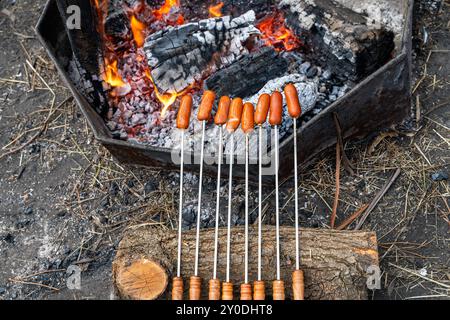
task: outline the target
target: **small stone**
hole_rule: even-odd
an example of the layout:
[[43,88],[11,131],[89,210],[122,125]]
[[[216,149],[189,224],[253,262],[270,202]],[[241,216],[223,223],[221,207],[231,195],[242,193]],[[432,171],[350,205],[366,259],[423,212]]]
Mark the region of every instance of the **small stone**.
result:
[[6,293],[6,289],[2,287],[0,287],[0,295],[2,295]]
[[145,193],[148,194],[153,192],[157,190],[158,188],[158,184],[154,181],[147,181],[149,182],[145,183],[144,188]]
[[26,208],[25,209],[23,213],[26,215],[29,215],[33,214],[33,209],[32,207],[28,207]]
[[449,177],[447,172],[441,171],[434,173],[431,176],[432,180],[436,182],[443,181],[447,181]]
[[64,210],[62,210],[58,212],[57,215],[59,217],[64,217],[65,216],[67,212]]

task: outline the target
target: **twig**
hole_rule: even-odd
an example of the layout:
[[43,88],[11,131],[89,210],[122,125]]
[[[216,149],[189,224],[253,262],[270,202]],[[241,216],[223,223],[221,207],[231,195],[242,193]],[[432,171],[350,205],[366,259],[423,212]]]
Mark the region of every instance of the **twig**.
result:
[[343,230],[357,219],[369,206],[370,205],[366,204],[359,209],[353,214],[341,223],[336,229],[337,230]]
[[369,206],[369,207],[359,221],[355,228],[355,230],[359,230],[366,220],[369,215],[377,205],[381,198],[385,195],[392,185],[396,180],[400,174],[401,173],[401,169],[397,169],[396,171],[387,183],[387,184],[383,186],[383,187],[375,197]]
[[28,285],[33,285],[42,287],[55,291],[59,291],[59,289],[54,287],[50,286],[40,283],[24,281],[16,279],[11,278],[9,281],[18,283]]
[[340,121],[338,115],[334,111],[333,116],[336,128],[337,137],[337,141],[340,147],[342,156],[342,160],[345,170],[346,170],[353,176],[355,175],[354,168],[354,167],[348,158],[345,152],[344,144],[343,139],[341,126]]
[[340,189],[340,185],[341,157],[340,148],[339,144],[336,144],[336,171],[335,180],[336,178],[335,196],[334,201],[333,208],[330,220],[330,225],[331,229],[334,229],[335,221],[336,218],[339,201]]
[[443,287],[449,289],[450,289],[450,285],[445,284],[430,278],[417,273],[412,270],[398,266],[392,263],[390,263],[388,264],[403,271],[411,274],[418,277]]

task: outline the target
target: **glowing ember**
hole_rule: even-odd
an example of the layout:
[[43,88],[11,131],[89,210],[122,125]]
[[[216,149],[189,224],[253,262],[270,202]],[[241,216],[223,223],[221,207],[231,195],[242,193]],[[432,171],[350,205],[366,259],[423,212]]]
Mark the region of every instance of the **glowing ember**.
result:
[[177,8],[180,6],[179,0],[166,0],[164,4],[158,10],[154,10],[153,13],[156,17],[156,18],[160,20],[164,16],[169,14],[174,7]]
[[132,15],[130,21],[132,31],[134,39],[138,47],[142,47],[144,45],[145,39],[145,35],[144,30],[146,29],[146,25],[138,20],[134,15]]
[[261,31],[263,39],[266,45],[274,47],[276,51],[291,51],[297,49],[301,44],[301,42],[294,34],[290,29],[286,27],[284,17],[282,13],[277,13],[270,17],[266,18],[258,24],[257,28]]
[[221,11],[225,3],[221,2],[216,5],[212,6],[209,7],[209,11],[210,17],[220,17],[222,16],[222,12]]
[[105,82],[107,82],[110,86],[115,87],[121,87],[125,85],[126,84],[122,79],[119,73],[118,68],[118,62],[119,61],[115,60],[111,62],[105,61]]

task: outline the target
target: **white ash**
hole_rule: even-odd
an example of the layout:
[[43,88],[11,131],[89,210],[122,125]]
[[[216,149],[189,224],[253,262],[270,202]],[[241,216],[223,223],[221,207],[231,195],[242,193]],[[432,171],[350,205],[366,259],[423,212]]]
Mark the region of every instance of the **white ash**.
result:
[[[202,20],[175,27],[169,27],[151,35],[146,39],[144,47],[153,80],[160,92],[180,92],[221,68],[229,65],[242,56],[248,54],[248,49],[242,44],[253,35],[260,34],[259,30],[254,27],[255,17],[255,12],[251,10],[241,16],[234,18],[227,16]],[[214,56],[220,52],[220,61]]]

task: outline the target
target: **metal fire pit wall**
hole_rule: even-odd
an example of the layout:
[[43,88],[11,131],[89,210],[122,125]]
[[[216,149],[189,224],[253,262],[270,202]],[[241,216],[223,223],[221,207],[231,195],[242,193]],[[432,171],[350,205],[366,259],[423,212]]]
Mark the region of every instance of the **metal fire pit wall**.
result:
[[[296,132],[299,143],[298,154],[300,170],[309,166],[318,154],[336,143],[336,131],[334,122],[333,113],[337,114],[340,120],[344,139],[358,139],[402,121],[408,116],[411,106],[411,49],[413,0],[404,0],[404,24],[401,45],[397,50],[397,56],[356,86],[352,90],[325,109]],[[49,0],[36,28],[38,36],[76,100],[83,113],[87,119],[96,139],[105,146],[119,162],[158,169],[179,171],[179,166],[173,163],[171,159],[171,150],[162,148],[134,144],[114,139],[101,116],[97,114],[94,107],[90,105],[75,87],[63,65],[67,60],[67,52],[63,52],[65,48],[70,47],[68,38],[56,4],[56,0]],[[283,179],[293,175],[293,135],[280,144],[280,178]],[[234,177],[243,179],[245,175],[245,166],[241,164],[235,164],[233,169]],[[249,165],[249,177],[256,183],[258,175],[258,165]],[[215,175],[217,171],[217,165],[209,165],[205,163],[204,168],[206,174]],[[198,164],[185,165],[185,171],[198,172],[199,168]],[[274,181],[274,176],[263,176],[264,182],[269,183]],[[227,166],[223,166],[223,177],[227,176]],[[207,163],[215,163],[210,159],[205,159]]]

